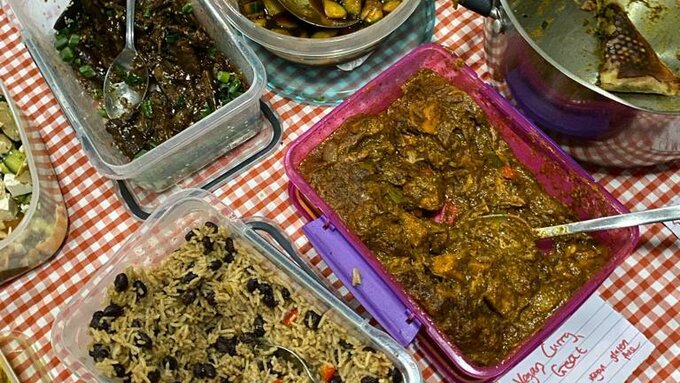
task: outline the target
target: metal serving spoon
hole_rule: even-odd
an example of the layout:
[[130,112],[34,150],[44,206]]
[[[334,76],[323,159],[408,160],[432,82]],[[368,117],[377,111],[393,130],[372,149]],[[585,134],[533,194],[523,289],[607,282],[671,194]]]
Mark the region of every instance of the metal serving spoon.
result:
[[283,7],[296,17],[305,22],[317,26],[327,28],[344,28],[354,25],[359,22],[359,19],[352,18],[346,19],[332,19],[327,17],[324,10],[323,0],[278,0]]
[[134,30],[135,0],[127,0],[126,9],[126,24],[125,47],[108,68],[104,82],[104,106],[109,118],[118,118],[124,114],[132,111],[141,103],[147,91],[149,80],[148,70],[144,65],[135,48],[134,41]]
[[528,222],[518,216],[510,214],[492,214],[480,217],[483,219],[510,219],[530,228],[536,239],[542,239],[578,233],[615,229],[680,219],[680,205],[654,209],[611,216],[541,228],[531,228]]
[[274,354],[278,357],[291,363],[299,370],[304,372],[312,383],[316,383],[321,381],[313,374],[311,369],[305,360],[297,353],[285,347],[271,343],[271,342],[263,338],[258,338],[256,347],[262,350],[268,350],[275,349]]

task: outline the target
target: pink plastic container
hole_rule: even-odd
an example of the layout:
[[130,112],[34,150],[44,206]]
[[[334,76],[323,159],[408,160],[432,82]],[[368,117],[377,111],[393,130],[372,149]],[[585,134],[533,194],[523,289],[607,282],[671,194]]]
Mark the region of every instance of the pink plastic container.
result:
[[[504,360],[496,365],[480,366],[470,362],[460,351],[437,327],[432,320],[389,274],[367,248],[301,176],[297,169],[305,157],[348,118],[358,114],[376,114],[386,109],[401,93],[401,85],[419,69],[428,68],[447,78],[451,84],[467,92],[479,105],[522,164],[532,172],[548,193],[567,205],[580,219],[585,219],[628,212],[626,208],[603,188],[556,144],[512,107],[509,102],[481,80],[453,54],[441,46],[432,44],[419,47],[369,83],[335,109],[289,146],[285,159],[285,167],[292,184],[322,216],[305,227],[305,231],[317,250],[349,289],[388,332],[401,342],[417,342],[421,349],[450,380],[482,381],[490,380],[503,374],[525,357],[570,316],[601,284],[616,267],[634,250],[639,235],[638,228],[619,229],[593,234],[597,239],[608,248],[611,258],[601,270],[597,273],[545,322],[542,329],[529,338]],[[349,265],[361,263],[370,268],[369,283],[375,283],[376,288],[362,290],[347,283]],[[332,238],[325,240],[318,235],[323,229]],[[376,290],[382,283],[388,293]],[[362,270],[362,287],[366,281],[366,273]],[[296,206],[300,207],[304,201],[296,200]],[[370,274],[377,276],[375,281],[371,280]],[[343,250],[334,251],[336,245]]]

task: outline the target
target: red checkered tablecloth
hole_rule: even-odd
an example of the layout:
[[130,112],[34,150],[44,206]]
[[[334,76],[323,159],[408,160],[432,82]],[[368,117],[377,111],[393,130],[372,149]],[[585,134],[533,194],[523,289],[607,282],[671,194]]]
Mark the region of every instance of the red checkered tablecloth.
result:
[[[51,353],[50,328],[56,314],[91,276],[139,225],[118,198],[114,183],[100,176],[90,164],[62,111],[21,41],[21,36],[0,9],[0,74],[27,118],[39,125],[61,184],[70,219],[70,230],[64,246],[52,261],[0,288],[0,334],[18,330],[32,343],[55,382],[77,381]],[[628,380],[646,382],[680,382],[680,243],[665,226],[658,224],[642,228],[640,248],[619,267],[599,290],[601,295],[645,334],[657,348]],[[303,220],[289,203],[283,161],[284,147],[321,118],[330,108],[299,104],[267,92],[264,97],[279,114],[284,128],[283,143],[274,154],[216,191],[216,195],[242,216],[262,215],[277,221],[294,240],[298,248],[320,267],[325,268],[302,233]],[[589,169],[606,188],[633,211],[667,205],[680,191],[680,164],[636,170]],[[438,0],[434,40],[450,47],[485,79],[486,75],[482,47],[482,18],[464,9],[454,10],[449,0]],[[420,352],[412,348],[427,382],[443,381]]]

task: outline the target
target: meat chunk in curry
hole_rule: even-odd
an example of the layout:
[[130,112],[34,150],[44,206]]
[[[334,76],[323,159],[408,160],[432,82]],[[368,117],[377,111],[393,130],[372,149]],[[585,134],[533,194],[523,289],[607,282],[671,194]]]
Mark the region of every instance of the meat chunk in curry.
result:
[[433,72],[425,70],[414,75],[403,87],[403,95],[381,114],[356,116],[346,122],[308,156],[300,166],[301,172],[320,195],[362,240],[405,289],[433,318],[438,326],[463,352],[470,360],[480,365],[495,364],[512,352],[522,341],[540,328],[546,319],[598,270],[608,259],[606,249],[586,234],[555,239],[551,250],[539,250],[527,226],[519,220],[489,219],[488,215],[509,214],[519,217],[534,228],[576,220],[568,208],[546,193],[530,172],[523,167],[472,98]]

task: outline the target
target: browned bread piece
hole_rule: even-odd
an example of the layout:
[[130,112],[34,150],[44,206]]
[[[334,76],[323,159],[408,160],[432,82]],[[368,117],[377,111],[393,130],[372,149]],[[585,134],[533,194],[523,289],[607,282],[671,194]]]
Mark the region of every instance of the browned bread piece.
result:
[[624,8],[615,0],[599,0],[598,5],[598,20],[604,58],[599,71],[599,85],[604,89],[618,92],[651,93],[673,96],[680,94],[680,78],[673,73],[660,59],[646,39],[642,36],[628,17]]

